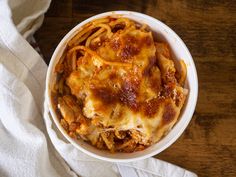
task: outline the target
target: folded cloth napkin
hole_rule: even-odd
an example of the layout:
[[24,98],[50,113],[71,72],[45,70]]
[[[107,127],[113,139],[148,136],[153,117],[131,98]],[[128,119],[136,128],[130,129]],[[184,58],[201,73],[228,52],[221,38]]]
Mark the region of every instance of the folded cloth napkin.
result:
[[45,79],[47,67],[40,55],[30,46],[26,39],[32,39],[32,35],[40,26],[43,20],[43,16],[50,4],[50,0],[0,0],[0,137],[1,141],[0,146],[0,177],[8,176],[21,177],[44,177],[48,176],[53,177],[78,176],[114,177],[118,176],[127,177],[149,177],[153,176],[162,177],[196,177],[195,174],[186,170],[166,162],[152,158],[144,160],[128,163],[111,163],[95,159],[79,151],[64,139],[60,132],[54,126],[48,108],[47,103],[44,99]]

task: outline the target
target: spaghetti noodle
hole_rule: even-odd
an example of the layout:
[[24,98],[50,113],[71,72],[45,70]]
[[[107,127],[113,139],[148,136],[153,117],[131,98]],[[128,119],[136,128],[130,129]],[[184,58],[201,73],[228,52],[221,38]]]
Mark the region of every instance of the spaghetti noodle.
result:
[[57,75],[57,80],[52,91],[54,107],[60,120],[61,124],[71,137],[76,139],[80,138],[98,148],[111,151],[129,152],[140,151],[157,142],[172,128],[177,121],[181,110],[184,104],[186,96],[186,91],[183,87],[186,77],[186,67],[183,61],[180,62],[181,69],[177,70],[170,54],[170,50],[167,44],[155,41],[151,32],[146,24],[139,24],[126,18],[116,18],[109,17],[96,20],[84,25],[68,43],[67,47],[62,57],[55,68]]

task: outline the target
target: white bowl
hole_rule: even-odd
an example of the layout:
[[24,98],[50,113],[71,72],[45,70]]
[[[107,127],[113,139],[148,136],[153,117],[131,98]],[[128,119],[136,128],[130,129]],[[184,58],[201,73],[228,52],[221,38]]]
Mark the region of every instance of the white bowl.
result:
[[[155,155],[166,149],[180,137],[190,121],[194,112],[197,100],[198,92],[198,82],[196,70],[192,57],[189,51],[184,43],[177,34],[166,25],[158,20],[147,15],[135,12],[125,11],[114,11],[110,12],[104,13],[91,17],[74,27],[61,41],[54,52],[50,62],[49,67],[47,72],[46,85],[46,98],[49,104],[50,112],[54,121],[58,128],[67,140],[72,144],[78,149],[87,154],[93,157],[103,160],[115,162],[128,162],[136,160],[144,159]],[[155,144],[144,150],[132,153],[111,153],[107,151],[103,151],[96,148],[90,145],[82,140],[75,140],[70,137],[65,131],[60,124],[55,112],[53,109],[51,101],[51,93],[50,91],[55,81],[55,73],[53,72],[56,64],[60,58],[69,40],[76,34],[78,30],[87,23],[93,20],[104,17],[109,16],[120,16],[120,15],[138,22],[147,24],[157,36],[159,39],[168,43],[171,49],[172,54],[176,60],[183,59],[187,66],[187,77],[185,86],[189,91],[187,99],[185,104],[182,109],[181,114],[178,121],[168,134]]]

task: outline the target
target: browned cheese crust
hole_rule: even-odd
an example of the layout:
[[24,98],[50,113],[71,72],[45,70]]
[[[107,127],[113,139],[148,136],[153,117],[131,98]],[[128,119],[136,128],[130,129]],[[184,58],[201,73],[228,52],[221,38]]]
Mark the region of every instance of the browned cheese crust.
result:
[[[182,107],[185,101],[187,90],[182,87],[186,76],[186,67],[182,67],[178,72],[172,59],[168,44],[154,40],[153,34],[147,25],[142,25],[125,18],[112,18],[108,17],[94,21],[84,26],[74,37],[68,44],[67,48],[55,69],[57,76],[57,80],[52,91],[52,99],[61,124],[71,137],[76,139],[81,138],[99,149],[108,150],[112,152],[132,152],[142,150],[151,145],[157,142],[170,130],[177,121]],[[183,62],[179,66],[185,66]]]

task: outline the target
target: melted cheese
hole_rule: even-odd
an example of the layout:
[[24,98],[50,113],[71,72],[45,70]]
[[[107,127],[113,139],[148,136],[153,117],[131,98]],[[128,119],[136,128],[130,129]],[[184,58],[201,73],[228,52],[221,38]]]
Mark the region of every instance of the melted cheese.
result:
[[[101,46],[95,49],[97,55],[109,62],[118,62],[129,63],[132,67],[113,65],[109,65],[103,62],[95,56],[88,54],[81,57],[77,63],[77,71],[71,72],[66,82],[71,89],[71,93],[79,99],[83,101],[83,115],[89,119],[96,120],[100,127],[93,127],[87,137],[94,145],[97,142],[101,132],[112,129],[118,131],[138,130],[142,135],[145,142],[150,141],[153,143],[158,141],[176,122],[185,99],[182,87],[179,87],[174,75],[176,71],[174,65],[173,61],[169,59],[170,55],[165,45],[155,44],[151,32],[144,31],[134,28],[126,31],[122,30],[114,34],[110,40],[103,42]],[[163,49],[156,49],[161,46]],[[176,96],[181,99],[177,100]]]

